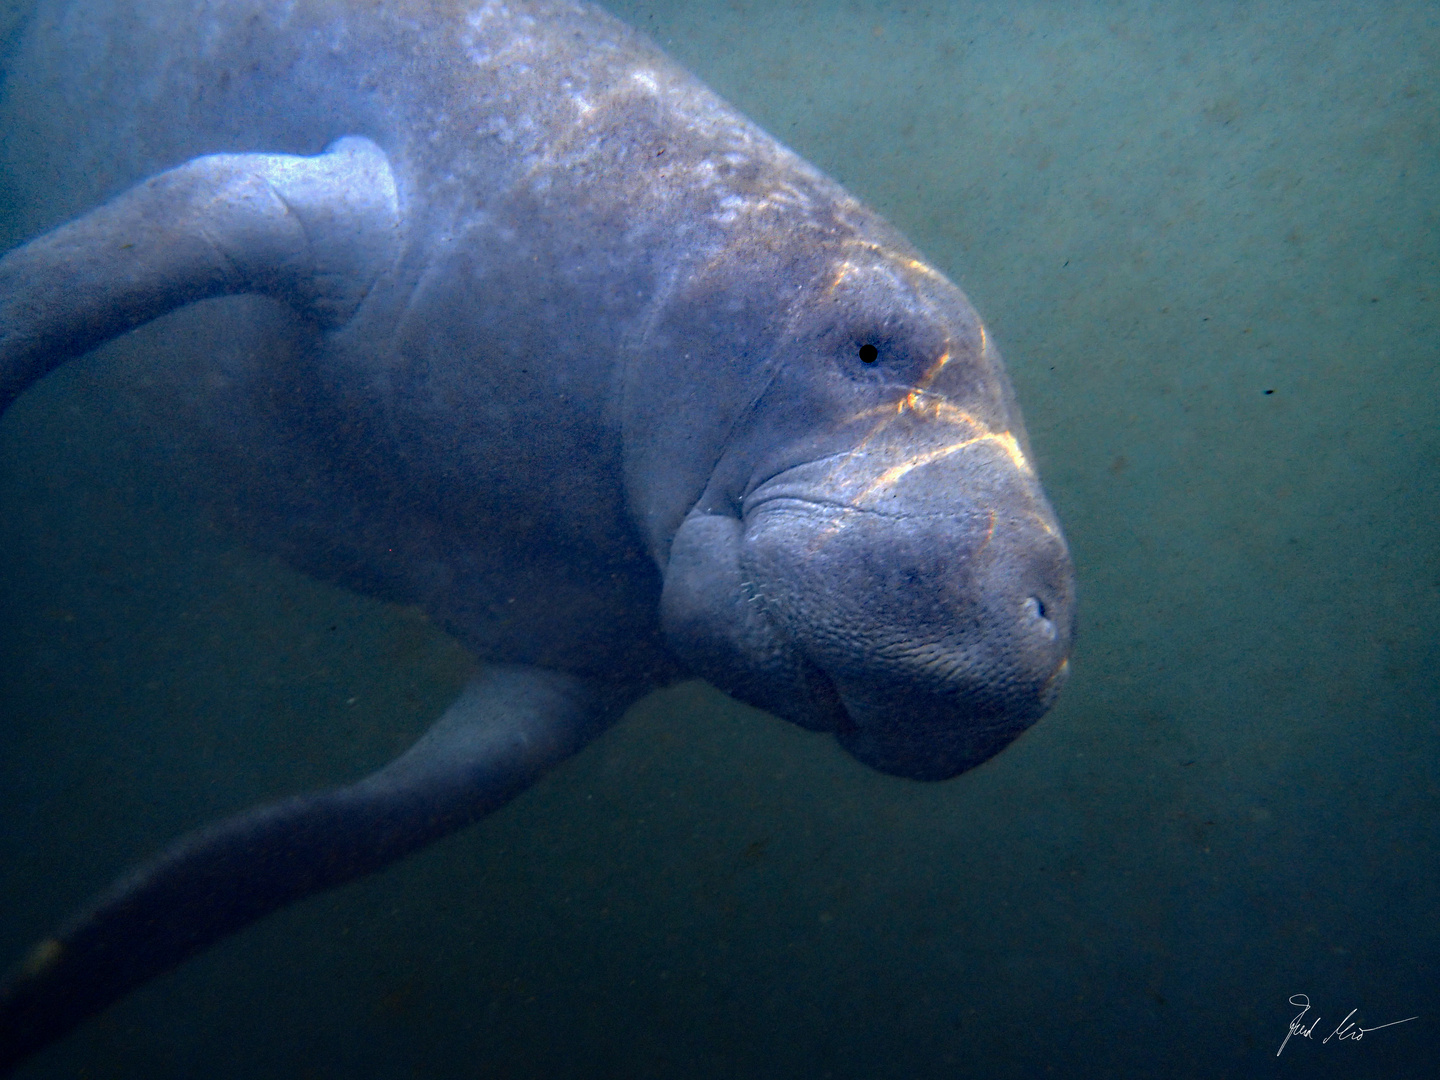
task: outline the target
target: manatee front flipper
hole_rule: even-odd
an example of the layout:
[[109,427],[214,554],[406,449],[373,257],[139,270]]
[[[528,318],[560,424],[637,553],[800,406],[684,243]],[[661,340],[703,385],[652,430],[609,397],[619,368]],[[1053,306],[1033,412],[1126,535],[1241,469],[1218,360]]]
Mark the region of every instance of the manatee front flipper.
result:
[[397,189],[386,155],[369,139],[347,136],[316,157],[263,154],[229,154],[200,157],[139,184],[108,203],[0,257],[0,413],[31,383],[63,362],[160,315],[197,300],[224,295],[262,293],[284,300],[328,328],[343,324],[397,257],[401,240]]
[[145,981],[176,966],[186,958],[284,905],[372,872],[502,806],[557,763],[570,756],[617,718],[630,698],[571,676],[533,668],[495,667],[475,679],[430,730],[403,756],[356,784],[261,806],[190,834],[120,880],[58,934],[39,943],[0,991],[0,1071],[6,1071]]

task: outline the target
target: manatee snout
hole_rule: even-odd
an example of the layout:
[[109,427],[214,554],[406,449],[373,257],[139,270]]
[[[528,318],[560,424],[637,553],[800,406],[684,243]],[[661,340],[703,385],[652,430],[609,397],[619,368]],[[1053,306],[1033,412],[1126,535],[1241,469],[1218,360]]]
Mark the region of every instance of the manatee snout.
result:
[[672,645],[702,674],[736,696],[808,728],[831,731],[852,756],[880,771],[920,780],[942,780],[976,766],[1000,751],[1051,707],[1066,678],[1073,625],[1073,573],[1067,547],[1042,496],[1022,486],[1001,499],[951,502],[946,512],[861,509],[852,502],[828,502],[806,482],[804,467],[761,488],[747,500],[743,518],[693,516],[678,534],[665,589],[665,620]]
[[814,711],[843,707],[830,726],[843,746],[865,764],[885,772],[917,779],[944,779],[976,766],[1001,750],[1050,708],[1067,674],[1073,615],[1070,559],[1062,538],[1045,515],[979,508],[943,515],[892,515],[790,499],[768,501],[751,515],[740,563],[776,632],[812,668],[806,684],[834,686],[790,707],[807,726],[819,726]]

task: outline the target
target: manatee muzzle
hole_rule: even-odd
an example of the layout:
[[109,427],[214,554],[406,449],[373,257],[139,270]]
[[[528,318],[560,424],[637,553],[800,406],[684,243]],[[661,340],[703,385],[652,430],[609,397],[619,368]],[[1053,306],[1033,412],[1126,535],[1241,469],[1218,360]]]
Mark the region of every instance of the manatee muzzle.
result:
[[916,779],[944,779],[976,766],[997,753],[1050,708],[1066,678],[1073,620],[1073,577],[1068,551],[1042,495],[959,502],[952,497],[947,512],[882,512],[804,495],[804,467],[759,488],[745,501],[744,518],[692,514],[676,538],[665,586],[664,621],[672,647],[700,673],[734,696],[813,730],[831,731],[853,756],[877,770]]
[[767,706],[813,728],[829,713],[829,728],[850,753],[877,770],[918,779],[943,779],[985,762],[1039,718],[1053,703],[1068,673],[1073,605],[1069,552],[1047,513],[975,507],[948,514],[888,514],[786,497],[750,507],[740,561],[741,571],[775,631],[800,658],[794,666],[803,673],[804,699]]

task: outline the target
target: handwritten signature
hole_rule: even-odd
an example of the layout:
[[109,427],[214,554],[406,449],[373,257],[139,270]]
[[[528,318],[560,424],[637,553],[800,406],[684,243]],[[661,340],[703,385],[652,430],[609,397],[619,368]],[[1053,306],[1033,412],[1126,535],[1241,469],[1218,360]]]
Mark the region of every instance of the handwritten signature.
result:
[[[1288,1033],[1282,1042],[1276,1056],[1280,1056],[1291,1038],[1297,1034],[1307,1039],[1311,1038],[1321,1018],[1318,1014],[1306,1027],[1305,1018],[1312,1007],[1308,995],[1297,994],[1289,997],[1289,1003],[1300,1008],[1300,1012],[1290,1021]],[[1367,1033],[1419,1018],[1415,1016],[1370,1027],[1360,1027],[1351,1021],[1358,1008],[1350,1011],[1335,1029],[1320,1041],[1325,1045],[1332,1039],[1339,1041],[1362,1039]]]

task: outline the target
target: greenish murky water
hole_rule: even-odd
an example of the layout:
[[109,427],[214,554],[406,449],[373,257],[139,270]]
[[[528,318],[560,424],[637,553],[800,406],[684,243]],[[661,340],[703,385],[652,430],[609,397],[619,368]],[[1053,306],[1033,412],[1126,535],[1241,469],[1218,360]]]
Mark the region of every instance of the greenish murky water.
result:
[[[1073,679],[1055,712],[989,765],[938,786],[869,773],[832,745],[691,683],[645,700],[620,727],[494,817],[373,879],[287,910],[143,989],[28,1067],[24,1077],[1256,1077],[1420,1077],[1440,1052],[1440,408],[1440,9],[1431,3],[612,3],[757,121],[879,208],[970,294],[1006,353],[1047,487],[1075,551],[1082,603]],[[355,778],[392,756],[449,702],[470,668],[463,652],[415,615],[318,585],[238,545],[193,509],[206,478],[130,390],[163,333],[185,333],[184,315],[64,369],[28,394],[0,425],[0,952],[11,958],[126,865],[189,827],[262,798]],[[1419,1017],[1354,1041],[1320,1041],[1353,1008],[1362,1026]],[[1304,993],[1321,1027],[1275,1057]]]

